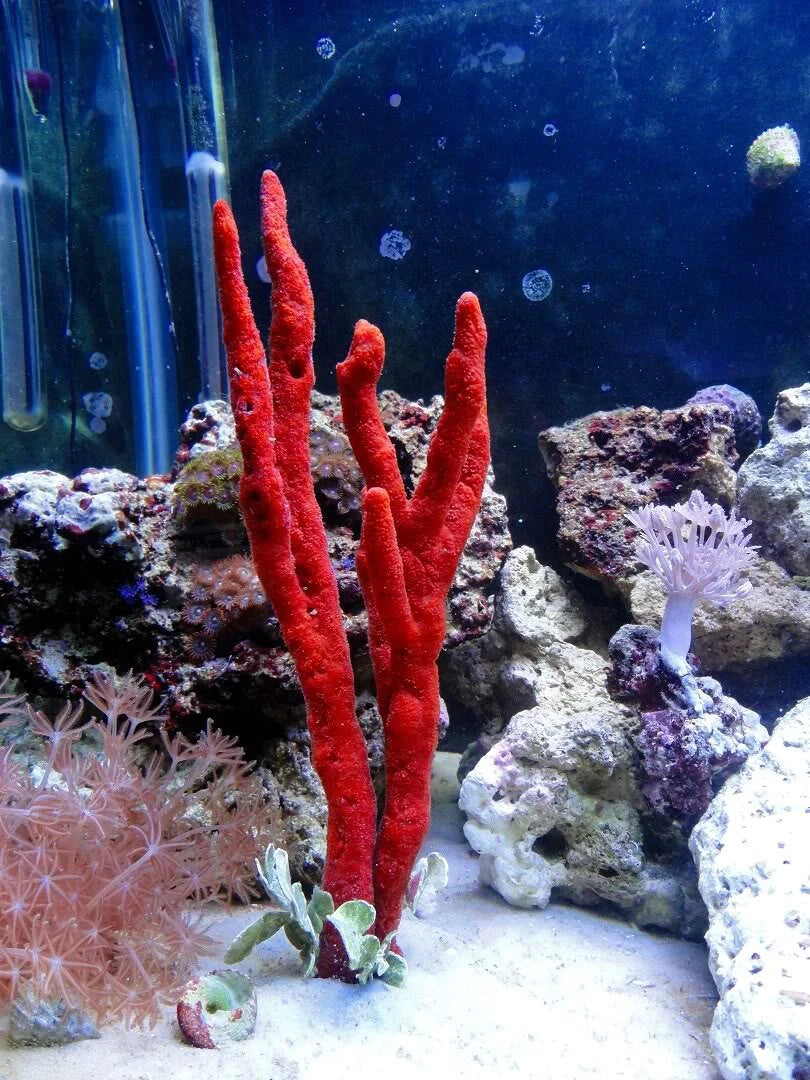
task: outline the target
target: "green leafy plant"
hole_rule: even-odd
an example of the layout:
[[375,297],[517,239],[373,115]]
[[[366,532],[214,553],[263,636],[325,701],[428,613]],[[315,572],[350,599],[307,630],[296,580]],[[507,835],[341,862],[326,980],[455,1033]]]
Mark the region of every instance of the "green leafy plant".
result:
[[266,850],[263,862],[256,860],[258,875],[267,894],[278,909],[267,912],[237,936],[225,954],[225,963],[237,963],[244,959],[256,945],[270,938],[283,929],[288,939],[301,955],[306,977],[313,974],[317,957],[319,940],[325,918],[335,911],[331,895],[316,886],[311,899],[307,902],[300,884],[291,882],[288,856],[285,850],[269,845]]
[[225,953],[225,963],[237,963],[244,959],[256,945],[271,938],[281,930],[301,956],[306,977],[314,974],[318,955],[319,941],[324,922],[328,921],[336,930],[345,948],[351,970],[362,985],[375,975],[393,987],[402,985],[407,971],[406,960],[392,950],[393,932],[381,942],[375,935],[366,933],[375,921],[375,908],[363,900],[350,900],[335,908],[331,895],[316,886],[308,903],[299,883],[292,883],[287,852],[270,844],[261,863],[257,860],[258,873],[264,889],[277,908],[267,912],[238,935]]
[[407,964],[404,957],[392,951],[393,931],[382,942],[375,935],[366,933],[376,920],[376,912],[372,905],[362,900],[351,900],[342,904],[327,920],[336,928],[346,951],[350,968],[356,974],[358,983],[364,984],[375,975],[391,986],[402,986],[407,973]]
[[448,884],[449,870],[447,861],[439,852],[432,852],[417,861],[411,876],[405,898],[405,903],[415,916],[420,918],[430,913],[434,904],[437,892]]

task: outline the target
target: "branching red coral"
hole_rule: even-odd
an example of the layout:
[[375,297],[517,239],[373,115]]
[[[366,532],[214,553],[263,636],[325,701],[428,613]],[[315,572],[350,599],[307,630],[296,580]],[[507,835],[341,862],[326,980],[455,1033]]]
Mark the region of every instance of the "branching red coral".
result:
[[[214,241],[235,424],[244,460],[241,501],[256,570],[271,602],[297,668],[308,709],[314,767],[322,779],[328,806],[327,853],[323,884],[338,905],[349,899],[373,900],[378,912],[376,932],[381,939],[397,928],[410,872],[427,828],[430,807],[429,774],[436,743],[439,713],[437,660],[445,635],[445,598],[478,509],[489,461],[484,372],[485,327],[476,296],[466,292],[457,303],[455,342],[446,367],[446,406],[430,444],[426,468],[409,501],[378,408],[376,390],[385,351],[381,332],[366,322],[358,323],[349,356],[337,367],[344,423],[367,486],[357,569],[369,616],[369,640],[386,740],[386,804],[379,832],[365,749],[354,715],[353,677],[322,520],[314,497],[307,456],[310,396],[312,385],[313,300],[306,271],[289,237],[283,188],[273,172],[262,176],[262,221],[266,263],[273,287],[269,374],[241,271],[238,237],[231,212],[223,201],[214,208]],[[348,976],[341,949],[326,933],[320,947],[319,974]]]
[[[275,612],[296,667],[307,704],[313,764],[321,780],[328,806],[327,848],[322,884],[338,905],[350,899],[373,900],[372,856],[376,831],[376,805],[363,736],[355,714],[353,672],[321,515],[312,486],[309,451],[310,397],[315,378],[311,354],[314,331],[313,300],[306,271],[288,235],[285,195],[276,175],[267,171],[262,178],[262,222],[267,268],[275,286],[271,327],[269,370],[244,283],[237,230],[229,206],[220,200],[214,207],[214,242],[234,419],[244,463],[240,498],[256,571]],[[319,966],[322,974],[346,973],[338,936],[326,933]]]
[[[60,996],[99,1019],[121,1019],[130,1024],[156,1021],[160,1005],[170,1003],[210,944],[202,929],[184,914],[190,901],[251,897],[253,890],[252,860],[274,836],[274,821],[236,743],[209,728],[194,744],[181,735],[164,739],[166,755],[156,755],[141,769],[135,756],[148,732],[146,725],[162,719],[148,688],[129,676],[117,679],[98,674],[84,694],[103,718],[81,723],[81,708],[65,708],[54,721],[30,710],[28,724],[43,741],[43,764],[31,773],[16,762],[10,748],[0,753],[0,918],[4,927],[0,945],[0,1001],[10,999],[23,986],[37,997]],[[0,728],[19,723],[20,701],[0,700]],[[80,734],[100,742],[100,753],[74,748]]]
[[437,742],[439,707],[438,658],[446,632],[445,599],[478,509],[489,463],[489,444],[484,375],[486,331],[478,300],[472,293],[465,293],[457,303],[455,339],[445,371],[445,407],[430,443],[426,467],[410,501],[406,496],[393,449],[377,404],[377,386],[384,360],[384,340],[378,329],[365,321],[358,322],[348,357],[336,368],[344,422],[367,485],[363,527],[357,565],[369,617],[369,635],[385,738],[386,802],[377,840],[375,859],[376,935],[381,939],[397,929],[409,876],[428,826],[430,769]]

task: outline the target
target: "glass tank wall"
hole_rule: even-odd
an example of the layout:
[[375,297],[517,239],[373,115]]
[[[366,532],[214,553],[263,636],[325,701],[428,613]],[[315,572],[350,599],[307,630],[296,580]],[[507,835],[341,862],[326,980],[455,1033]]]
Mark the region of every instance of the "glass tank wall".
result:
[[263,167],[278,169],[288,194],[293,235],[312,276],[317,312],[316,361],[321,388],[330,392],[357,317],[379,322],[389,343],[385,382],[411,398],[438,392],[458,293],[472,287],[480,296],[490,331],[489,374],[496,474],[510,501],[517,540],[546,544],[543,517],[552,500],[535,450],[538,430],[603,407],[680,405],[700,386],[726,381],[753,395],[768,416],[777,390],[805,381],[810,327],[810,195],[802,171],[779,192],[756,191],[745,172],[746,149],[762,130],[783,123],[808,130],[810,12],[780,0],[623,2],[619,0],[482,0],[472,3],[306,2],[252,0],[0,0],[0,351],[4,411],[0,472],[48,466],[70,474],[87,465],[112,465],[142,473],[169,468],[178,421],[192,402],[225,393],[210,253],[210,205],[220,193],[232,196],[258,318],[269,321],[258,230],[258,179]]
[[219,54],[211,0],[156,0],[152,4],[111,0],[2,0],[0,131],[0,266],[3,283],[0,320],[4,431],[0,452],[0,471],[48,466],[70,472],[87,465],[114,465],[144,473],[165,470],[172,459],[181,411],[202,396],[221,396],[226,392],[212,264],[210,219],[213,199],[227,194],[227,150]]

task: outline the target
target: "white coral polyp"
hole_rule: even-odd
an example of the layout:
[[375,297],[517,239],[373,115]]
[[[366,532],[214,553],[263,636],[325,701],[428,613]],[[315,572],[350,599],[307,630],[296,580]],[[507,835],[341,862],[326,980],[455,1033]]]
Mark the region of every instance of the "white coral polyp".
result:
[[749,546],[750,536],[747,531],[751,521],[738,518],[733,510],[729,516],[720,505],[708,503],[701,491],[694,491],[687,502],[672,506],[650,505],[628,513],[628,518],[639,534],[636,539],[636,557],[658,577],[668,594],[661,627],[661,654],[668,666],[682,676],[690,672],[686,658],[691,640],[691,620],[698,602],[705,600],[722,606],[747,594],[753,586],[741,576],[758,560],[755,549]]

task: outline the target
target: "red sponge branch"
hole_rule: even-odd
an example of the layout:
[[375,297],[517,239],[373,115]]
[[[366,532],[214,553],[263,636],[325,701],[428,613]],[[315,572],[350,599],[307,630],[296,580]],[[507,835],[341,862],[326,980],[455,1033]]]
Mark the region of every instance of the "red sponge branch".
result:
[[387,436],[378,407],[377,386],[384,365],[385,343],[381,330],[363,319],[356,324],[348,358],[336,367],[344,424],[353,442],[353,448],[368,489],[381,486],[387,492],[395,522],[403,526],[408,510],[407,499],[394,448]]
[[[445,406],[429,445],[426,468],[409,500],[379,410],[376,391],[386,352],[382,333],[368,322],[358,322],[347,359],[336,368],[344,423],[367,486],[357,569],[368,612],[369,642],[385,736],[386,801],[379,828],[364,743],[355,716],[352,670],[324,528],[311,481],[309,457],[309,413],[312,385],[313,302],[307,272],[289,237],[284,192],[274,173],[262,177],[262,227],[267,267],[273,286],[269,372],[241,273],[238,237],[230,209],[221,201],[214,208],[214,243],[236,431],[244,459],[241,501],[257,573],[272,605],[297,668],[308,711],[313,764],[322,781],[328,805],[327,853],[323,885],[339,904],[351,897],[373,901],[377,911],[376,933],[381,939],[397,929],[409,878],[428,825],[430,810],[430,770],[437,740],[439,713],[438,656],[445,636],[445,599],[478,509],[489,463],[484,368],[486,329],[476,296],[466,292],[457,303],[454,344],[446,365]],[[338,941],[325,933],[319,961],[320,975],[347,975]]]
[[[295,662],[307,708],[313,764],[321,780],[328,806],[327,851],[322,885],[340,903],[357,897],[373,903],[372,860],[376,820],[376,805],[363,735],[356,719],[353,674],[326,537],[311,481],[309,450],[310,394],[314,379],[311,350],[314,332],[312,295],[306,271],[288,236],[285,195],[275,174],[265,172],[262,183],[262,215],[267,265],[274,282],[269,371],[241,271],[238,234],[229,206],[220,200],[214,207],[214,236],[217,273],[236,433],[244,460],[240,499],[256,571],[277,616],[287,646]],[[346,974],[337,936],[325,936],[320,959],[322,974]]]
[[344,424],[367,484],[358,566],[369,616],[371,651],[385,736],[386,802],[377,838],[374,866],[376,933],[380,939],[397,929],[409,876],[428,827],[430,808],[430,770],[437,743],[440,701],[437,662],[446,631],[445,599],[478,509],[489,463],[489,446],[484,373],[486,329],[476,296],[467,292],[458,300],[454,343],[446,365],[444,409],[430,441],[426,466],[411,500],[406,498],[394,451],[379,412],[376,389],[384,357],[382,334],[367,322],[358,322],[347,359],[336,367]]
[[401,554],[399,547],[388,494],[384,489],[376,487],[366,490],[363,506],[364,513],[361,546],[366,582],[367,600],[379,621],[383,636],[393,650],[408,647],[418,629],[410,605]]

